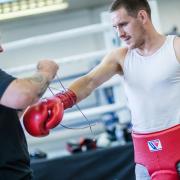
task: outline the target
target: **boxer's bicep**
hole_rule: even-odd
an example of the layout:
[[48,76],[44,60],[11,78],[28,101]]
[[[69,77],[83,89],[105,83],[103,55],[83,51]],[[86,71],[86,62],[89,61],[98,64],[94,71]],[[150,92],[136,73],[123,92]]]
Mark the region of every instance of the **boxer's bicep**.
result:
[[122,70],[121,66],[120,65],[117,57],[117,53],[116,51],[112,51],[112,52],[106,55],[103,59],[101,63],[93,70],[89,73],[89,75],[94,82],[95,86],[96,87],[97,87],[107,81],[116,74],[120,74]]

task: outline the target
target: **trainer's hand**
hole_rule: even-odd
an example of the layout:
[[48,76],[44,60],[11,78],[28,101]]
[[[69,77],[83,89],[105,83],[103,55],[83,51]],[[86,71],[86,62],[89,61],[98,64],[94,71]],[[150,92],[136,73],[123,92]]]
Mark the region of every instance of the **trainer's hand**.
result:
[[37,69],[39,72],[43,72],[44,73],[48,76],[49,80],[52,80],[55,76],[59,68],[58,64],[55,62],[51,60],[41,60],[37,65]]
[[26,112],[25,112],[23,117],[23,121],[25,128],[30,135],[37,137],[42,137],[48,135],[50,130],[51,129],[57,126],[61,121],[63,116],[64,108],[62,103],[60,99],[56,97],[51,97],[53,98],[47,99],[41,100],[41,101],[29,107]]

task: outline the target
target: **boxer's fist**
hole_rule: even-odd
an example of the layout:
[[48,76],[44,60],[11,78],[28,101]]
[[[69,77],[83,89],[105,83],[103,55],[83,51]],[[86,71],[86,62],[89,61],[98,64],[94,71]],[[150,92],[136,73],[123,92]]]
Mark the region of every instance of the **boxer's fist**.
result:
[[63,116],[64,108],[62,103],[60,99],[56,97],[54,97],[50,99],[45,99],[29,107],[26,112],[25,112],[23,117],[23,121],[25,128],[29,134],[36,137],[40,137],[48,135],[50,130],[51,129],[57,126],[61,121]]

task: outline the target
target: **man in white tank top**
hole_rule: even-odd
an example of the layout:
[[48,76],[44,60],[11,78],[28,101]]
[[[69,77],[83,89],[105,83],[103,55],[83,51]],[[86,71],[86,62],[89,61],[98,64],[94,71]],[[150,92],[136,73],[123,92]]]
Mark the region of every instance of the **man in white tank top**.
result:
[[105,56],[100,64],[86,75],[73,82],[69,87],[73,97],[65,92],[66,97],[68,100],[68,104],[67,108],[87,97],[95,89],[113,76],[117,74],[124,76],[125,88],[132,116],[133,135],[133,139],[135,151],[135,160],[137,164],[136,173],[137,180],[144,180],[148,179],[157,180],[178,180],[179,178],[176,167],[180,159],[180,141],[176,138],[180,138],[180,38],[172,36],[167,37],[157,32],[154,27],[151,20],[151,11],[147,0],[115,0],[112,4],[110,8],[112,23],[118,34],[120,39],[126,43],[128,47],[113,50]]

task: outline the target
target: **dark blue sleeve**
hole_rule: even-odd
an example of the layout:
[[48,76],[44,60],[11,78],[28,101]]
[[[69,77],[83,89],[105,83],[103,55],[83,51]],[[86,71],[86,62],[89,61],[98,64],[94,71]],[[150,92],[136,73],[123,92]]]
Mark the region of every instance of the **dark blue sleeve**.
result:
[[16,79],[16,78],[8,74],[2,70],[0,68],[0,98],[1,98],[6,89],[11,82]]

